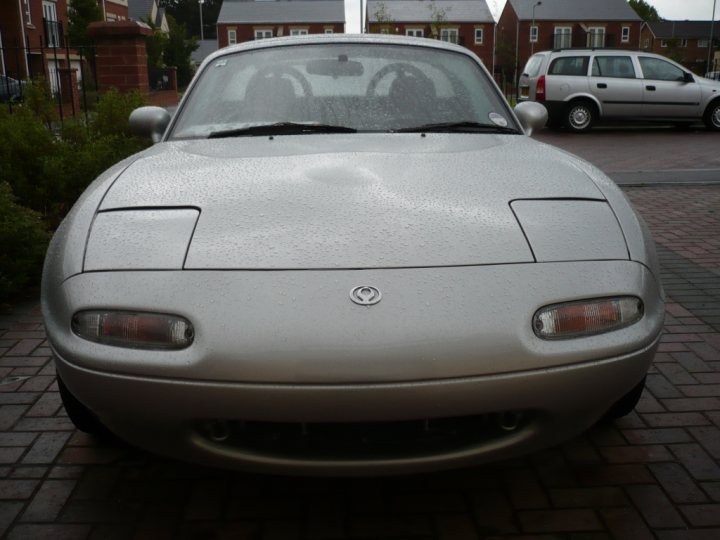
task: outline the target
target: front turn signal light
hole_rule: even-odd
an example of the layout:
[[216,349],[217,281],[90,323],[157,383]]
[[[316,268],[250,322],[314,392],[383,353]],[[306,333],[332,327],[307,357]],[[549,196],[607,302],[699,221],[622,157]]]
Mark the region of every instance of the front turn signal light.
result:
[[75,314],[72,319],[72,329],[75,334],[87,340],[113,346],[137,349],[172,350],[182,349],[191,345],[194,339],[194,330],[192,324],[187,320],[178,316],[162,314],[118,311],[82,311]]
[[537,311],[533,318],[533,328],[536,335],[543,339],[564,339],[589,336],[613,331],[633,324],[642,318],[643,312],[643,303],[638,297],[623,297],[594,299],[546,306]]

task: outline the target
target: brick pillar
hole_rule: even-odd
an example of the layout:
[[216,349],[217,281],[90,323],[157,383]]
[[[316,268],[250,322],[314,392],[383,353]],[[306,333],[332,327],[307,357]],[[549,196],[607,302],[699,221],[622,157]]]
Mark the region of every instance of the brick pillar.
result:
[[58,68],[58,73],[60,81],[61,94],[63,105],[63,115],[67,116],[72,115],[76,115],[80,113],[80,98],[78,88],[77,73],[77,69],[71,68]]
[[110,22],[93,22],[88,27],[88,34],[94,40],[96,48],[96,58],[97,82],[101,91],[106,91],[113,86],[122,92],[137,90],[146,95],[149,91],[146,44],[144,39],[152,33],[151,27],[141,22],[126,20]]
[[177,78],[177,67],[170,67],[166,69],[168,69],[169,79],[170,77],[169,85],[169,89],[177,91],[178,87]]

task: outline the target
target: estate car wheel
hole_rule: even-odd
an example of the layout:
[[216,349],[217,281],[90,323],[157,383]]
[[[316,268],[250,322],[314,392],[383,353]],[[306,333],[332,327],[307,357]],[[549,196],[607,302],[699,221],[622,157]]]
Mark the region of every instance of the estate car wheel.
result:
[[567,109],[565,124],[568,129],[573,132],[580,133],[586,132],[591,129],[595,119],[595,109],[588,101],[577,101],[570,103]]
[[706,110],[703,120],[709,130],[720,131],[720,100],[716,100],[710,104]]
[[625,395],[618,400],[607,412],[602,419],[607,421],[617,419],[625,416],[629,414],[633,411],[639,400],[645,387],[645,377],[638,384]]
[[69,390],[58,375],[57,380],[59,391],[63,405],[70,419],[77,428],[82,431],[98,437],[105,438],[109,436],[110,432],[101,422],[94,413],[79,401]]

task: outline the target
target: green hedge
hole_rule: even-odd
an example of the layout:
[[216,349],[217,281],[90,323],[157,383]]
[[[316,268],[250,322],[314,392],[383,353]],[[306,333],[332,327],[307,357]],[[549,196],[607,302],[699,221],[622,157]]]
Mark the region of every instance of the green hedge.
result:
[[[43,82],[32,84],[32,95],[23,106],[15,107],[13,113],[0,110],[0,182],[3,186],[2,197],[2,227],[0,231],[2,267],[0,271],[0,302],[21,287],[37,282],[42,258],[38,262],[36,255],[47,247],[47,238],[36,231],[31,234],[31,223],[38,225],[40,230],[54,230],[86,187],[101,173],[115,163],[149,146],[150,141],[131,136],[127,130],[127,122],[130,112],[144,103],[140,93],[121,94],[116,91],[109,91],[102,96],[90,124],[85,126],[81,121],[67,120],[59,128]],[[29,272],[28,260],[37,266],[37,272]]]

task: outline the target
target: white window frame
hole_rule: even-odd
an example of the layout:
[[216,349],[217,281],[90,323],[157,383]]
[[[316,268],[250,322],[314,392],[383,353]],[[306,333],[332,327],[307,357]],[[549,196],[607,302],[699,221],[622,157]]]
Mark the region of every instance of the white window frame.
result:
[[417,37],[424,37],[424,29],[420,28],[416,28],[410,27],[412,28],[406,28],[406,36]]
[[456,28],[440,28],[440,40],[451,43],[458,44],[459,42],[459,30]]
[[679,47],[684,48],[686,48],[688,45],[688,40],[686,39],[680,39],[679,42]]
[[47,0],[43,0],[42,5],[43,19],[49,23],[53,23],[51,27],[47,28],[48,32],[46,46],[50,48],[55,48],[60,46],[60,41],[61,37],[58,33],[58,22],[56,5],[55,3]]
[[661,48],[666,48],[668,47],[668,43],[667,40],[662,39],[660,43]]
[[539,32],[539,27],[536,25],[532,26],[530,26],[529,41],[531,43],[536,43],[538,42]]
[[301,36],[308,35],[308,29],[306,28],[292,28],[291,27],[289,36]]
[[232,45],[237,44],[237,33],[236,29],[228,29],[227,33],[228,41],[228,45]]
[[[477,45],[482,45],[484,40],[484,29],[482,28],[475,28],[474,31],[474,43]],[[478,37],[478,32],[479,34],[479,40]]]
[[334,29],[332,28],[325,28],[324,31],[325,34],[334,34]]
[[587,47],[594,48],[601,48],[605,46],[606,32],[605,27],[588,27],[587,40]]
[[697,42],[697,47],[700,48],[708,48],[709,44],[709,40],[705,39],[698,39]]
[[[568,26],[558,26],[554,28],[553,35],[553,44],[554,48],[559,48],[563,49],[572,47],[572,27]],[[560,47],[557,47],[558,36],[560,37],[561,43]]]
[[24,0],[25,7],[26,23],[28,25],[32,25],[32,19],[30,5],[30,0]]
[[644,44],[643,48],[646,49],[648,49],[650,46],[650,42],[649,38],[645,38],[644,40]]
[[628,26],[623,26],[621,30],[621,42],[624,43],[629,43],[630,41],[630,32],[631,28]]
[[273,30],[271,29],[255,29],[254,32],[254,39],[256,40],[272,38],[273,36]]

